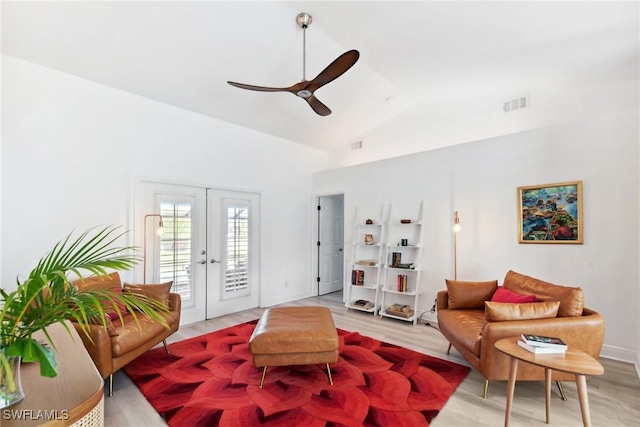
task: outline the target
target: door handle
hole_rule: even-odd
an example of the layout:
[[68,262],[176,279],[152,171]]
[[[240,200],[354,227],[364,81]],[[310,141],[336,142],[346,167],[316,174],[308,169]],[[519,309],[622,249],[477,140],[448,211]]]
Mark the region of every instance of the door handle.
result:
[[213,265],[214,263],[218,263],[221,262],[217,260],[213,258],[212,257],[210,261]]
[[205,264],[208,262],[204,259],[200,261],[197,262],[200,264]]

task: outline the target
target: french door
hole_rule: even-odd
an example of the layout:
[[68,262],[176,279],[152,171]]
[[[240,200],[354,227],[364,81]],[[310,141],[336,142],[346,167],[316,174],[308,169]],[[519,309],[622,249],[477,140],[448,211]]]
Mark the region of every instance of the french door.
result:
[[208,287],[207,298],[207,318],[216,317],[256,307],[259,305],[258,279],[259,275],[259,195],[252,193],[210,189],[208,193],[209,218],[212,225],[208,230],[209,241],[212,242],[207,273],[207,282],[213,285]]
[[[172,291],[180,294],[182,301],[181,324],[187,324],[259,306],[259,194],[145,182],[140,184],[136,202],[136,211],[151,212],[144,215],[144,280],[148,283],[162,283],[173,280]],[[164,233],[159,236],[154,232],[161,219]]]

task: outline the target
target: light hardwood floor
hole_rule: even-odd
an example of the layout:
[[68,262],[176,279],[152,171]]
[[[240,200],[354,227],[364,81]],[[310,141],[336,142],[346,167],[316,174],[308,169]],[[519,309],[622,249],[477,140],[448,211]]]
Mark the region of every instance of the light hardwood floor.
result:
[[[337,327],[346,330],[357,331],[364,335],[458,363],[467,364],[453,348],[450,355],[445,354],[448,343],[436,329],[422,324],[415,325],[405,322],[347,309],[343,305],[341,292],[325,296],[309,298],[286,304],[308,306],[323,305],[331,309]],[[628,427],[640,425],[640,381],[632,364],[605,359],[600,359],[605,371],[602,376],[589,378],[588,391],[592,426],[597,427]],[[437,427],[491,427],[503,425],[506,399],[506,382],[491,382],[487,400],[481,397],[484,378],[472,369],[431,425]],[[112,427],[166,426],[166,424],[150,405],[136,387],[123,372],[117,372],[114,381],[114,397],[105,397],[105,426]],[[545,426],[544,382],[518,382],[516,386],[511,417],[511,426]],[[575,383],[563,383],[568,400],[562,402],[554,386],[551,406],[551,426],[563,427],[582,426],[580,411]],[[182,327],[167,342],[175,342],[259,318],[264,309],[255,309]]]

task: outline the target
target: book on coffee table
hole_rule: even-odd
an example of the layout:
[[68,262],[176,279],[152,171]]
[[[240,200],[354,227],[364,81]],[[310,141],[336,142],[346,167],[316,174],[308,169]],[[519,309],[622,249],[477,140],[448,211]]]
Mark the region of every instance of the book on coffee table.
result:
[[566,344],[560,338],[554,337],[543,336],[530,334],[521,334],[522,341],[528,345],[534,346],[566,350],[568,348]]
[[527,350],[535,354],[564,354],[566,350],[562,348],[548,347],[538,346],[534,345],[530,345],[518,339],[518,345]]

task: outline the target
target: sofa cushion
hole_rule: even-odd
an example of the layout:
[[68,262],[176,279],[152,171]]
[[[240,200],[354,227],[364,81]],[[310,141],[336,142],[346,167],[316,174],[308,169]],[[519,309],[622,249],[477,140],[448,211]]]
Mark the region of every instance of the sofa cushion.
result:
[[497,280],[477,282],[467,281],[458,281],[445,279],[448,291],[448,309],[484,309],[484,302],[490,300],[497,288]]
[[[96,290],[105,291],[109,291],[120,294],[122,293],[122,283],[118,272],[114,272],[108,275],[96,276],[92,276],[88,278],[80,279],[72,282],[79,292],[83,292]],[[111,304],[105,303],[103,304],[106,317],[110,320],[118,319],[118,315]],[[126,306],[116,299],[115,304],[123,315],[128,313]],[[113,328],[107,328],[111,331]]]
[[496,291],[492,296],[491,301],[495,302],[506,303],[528,303],[537,302],[537,298],[534,294],[526,295],[520,294],[516,292],[511,291],[501,286],[499,286]]
[[512,271],[508,271],[504,279],[503,288],[524,294],[535,294],[539,301],[560,301],[560,306],[558,312],[558,317],[568,317],[581,316],[584,304],[584,297],[583,290],[578,287],[569,287],[556,285]]
[[129,284],[125,283],[124,290],[134,295],[142,295],[150,300],[155,300],[165,307],[169,309],[169,295],[174,281],[170,281],[162,284]]
[[76,280],[72,282],[76,287],[79,291],[94,290],[110,290],[114,288],[121,288],[122,286],[121,280],[118,272],[114,272],[110,274],[102,276],[92,276],[88,278],[80,279]]
[[[111,320],[113,320],[119,317],[118,313],[115,310],[112,305],[108,305],[105,308],[105,313],[107,317]],[[128,309],[124,304],[118,300],[113,300],[119,310],[121,315],[128,314]],[[111,289],[112,292],[116,294],[122,294],[122,288],[116,287]]]
[[335,325],[330,310],[326,307],[271,307],[264,312],[254,330],[249,341],[249,349],[252,355],[261,354],[277,355],[281,354],[320,353],[335,352],[335,361],[332,353],[330,358],[334,364],[337,359],[339,340]]
[[487,301],[485,304],[485,321],[487,322],[536,319],[555,318],[557,315],[560,303],[558,301],[525,303],[511,303],[493,302]]
[[160,323],[152,319],[148,316],[140,313],[136,313],[136,320],[131,313],[123,316],[123,323],[118,319],[111,321],[119,334],[111,337],[111,344],[113,357],[119,357],[139,347],[143,344],[151,340],[166,330]]

